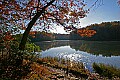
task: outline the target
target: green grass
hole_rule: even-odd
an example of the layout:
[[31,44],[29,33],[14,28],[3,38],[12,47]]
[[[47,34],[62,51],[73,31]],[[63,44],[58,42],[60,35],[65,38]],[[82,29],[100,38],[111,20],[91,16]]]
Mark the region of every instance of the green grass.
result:
[[112,66],[99,63],[100,64],[94,63],[93,62],[93,67],[95,71],[96,72],[100,74],[102,76],[110,78],[115,77],[120,77],[120,69],[117,68]]

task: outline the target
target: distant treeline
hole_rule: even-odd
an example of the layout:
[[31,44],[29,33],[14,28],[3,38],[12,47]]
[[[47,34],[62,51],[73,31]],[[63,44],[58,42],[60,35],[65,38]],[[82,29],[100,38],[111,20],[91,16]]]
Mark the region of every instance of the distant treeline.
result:
[[89,26],[88,25],[85,29],[95,30],[96,32],[96,34],[91,37],[81,37],[78,33],[77,35],[75,31],[70,33],[70,39],[71,39],[75,40],[73,39],[77,40],[87,40],[102,41],[120,41],[120,21],[115,21],[113,22],[103,22],[100,24],[93,24]]
[[74,31],[69,34],[58,34],[54,33],[40,32],[35,32],[37,33],[32,36],[30,34],[29,38],[33,41],[37,41],[36,42],[40,41],[55,40],[87,40],[102,41],[120,41],[120,21],[115,21],[113,22],[103,22],[100,24],[93,24],[89,26],[88,26],[85,28],[83,29],[94,30],[96,31],[96,34],[91,37],[83,37],[78,34],[77,35],[77,30]]
[[29,39],[33,42],[45,41],[54,40],[55,38],[55,37],[52,33],[48,33],[43,31],[44,32],[34,32],[34,34],[30,35],[29,34]]
[[68,40],[69,38],[69,34],[59,34],[53,33],[49,33],[42,31],[44,32],[37,32],[33,35],[29,35],[29,39],[34,42],[44,41],[57,40]]

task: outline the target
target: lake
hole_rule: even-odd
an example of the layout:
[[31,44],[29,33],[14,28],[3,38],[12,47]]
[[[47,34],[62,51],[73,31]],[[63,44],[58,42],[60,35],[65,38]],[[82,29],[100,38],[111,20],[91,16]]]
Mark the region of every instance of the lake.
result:
[[41,57],[49,57],[47,56],[54,57],[63,58],[72,60],[77,61],[83,62],[86,68],[90,70],[91,71],[93,71],[92,67],[92,63],[96,62],[97,63],[102,63],[112,65],[118,68],[120,68],[120,41],[91,41],[75,40],[56,40],[52,41],[48,41],[36,42],[37,45],[39,45],[42,51],[42,52],[38,53],[41,54]]

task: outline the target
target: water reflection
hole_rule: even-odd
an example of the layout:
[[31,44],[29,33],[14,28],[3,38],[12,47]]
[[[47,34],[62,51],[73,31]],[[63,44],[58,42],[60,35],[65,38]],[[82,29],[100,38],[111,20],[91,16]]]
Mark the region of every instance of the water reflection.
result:
[[120,54],[120,41],[85,41],[79,40],[75,41],[65,40],[58,40],[60,41],[55,40],[57,41],[52,41],[44,42],[46,41],[40,42],[35,43],[40,46],[43,51],[47,50],[51,48],[65,46],[70,46],[71,48],[76,50],[77,51],[81,51],[88,52],[89,53],[97,56],[100,55],[108,57],[113,56],[119,56]]
[[103,41],[105,42],[95,41],[71,41],[67,40],[69,41],[57,41],[41,42],[37,42],[36,44],[40,46],[42,50],[41,54],[43,55],[40,57],[45,57],[49,56],[54,57],[64,58],[68,58],[72,60],[83,62],[83,63],[87,69],[90,69],[88,70],[93,71],[92,67],[92,63],[94,62],[98,63],[102,63],[112,65],[117,67],[120,68],[120,48],[119,50],[120,46],[120,42],[107,42]]

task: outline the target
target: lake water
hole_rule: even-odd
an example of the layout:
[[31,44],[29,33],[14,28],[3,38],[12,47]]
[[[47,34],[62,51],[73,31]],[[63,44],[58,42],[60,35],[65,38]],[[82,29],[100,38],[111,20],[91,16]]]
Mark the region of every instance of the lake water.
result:
[[48,57],[46,56],[55,57],[69,59],[76,61],[80,61],[84,63],[85,67],[91,71],[93,71],[92,67],[92,63],[96,62],[97,63],[102,63],[112,65],[118,68],[120,68],[120,41],[91,41],[75,40],[56,40],[52,41],[48,41],[38,42],[35,44],[39,45],[42,51],[41,53],[40,51],[41,57]]

